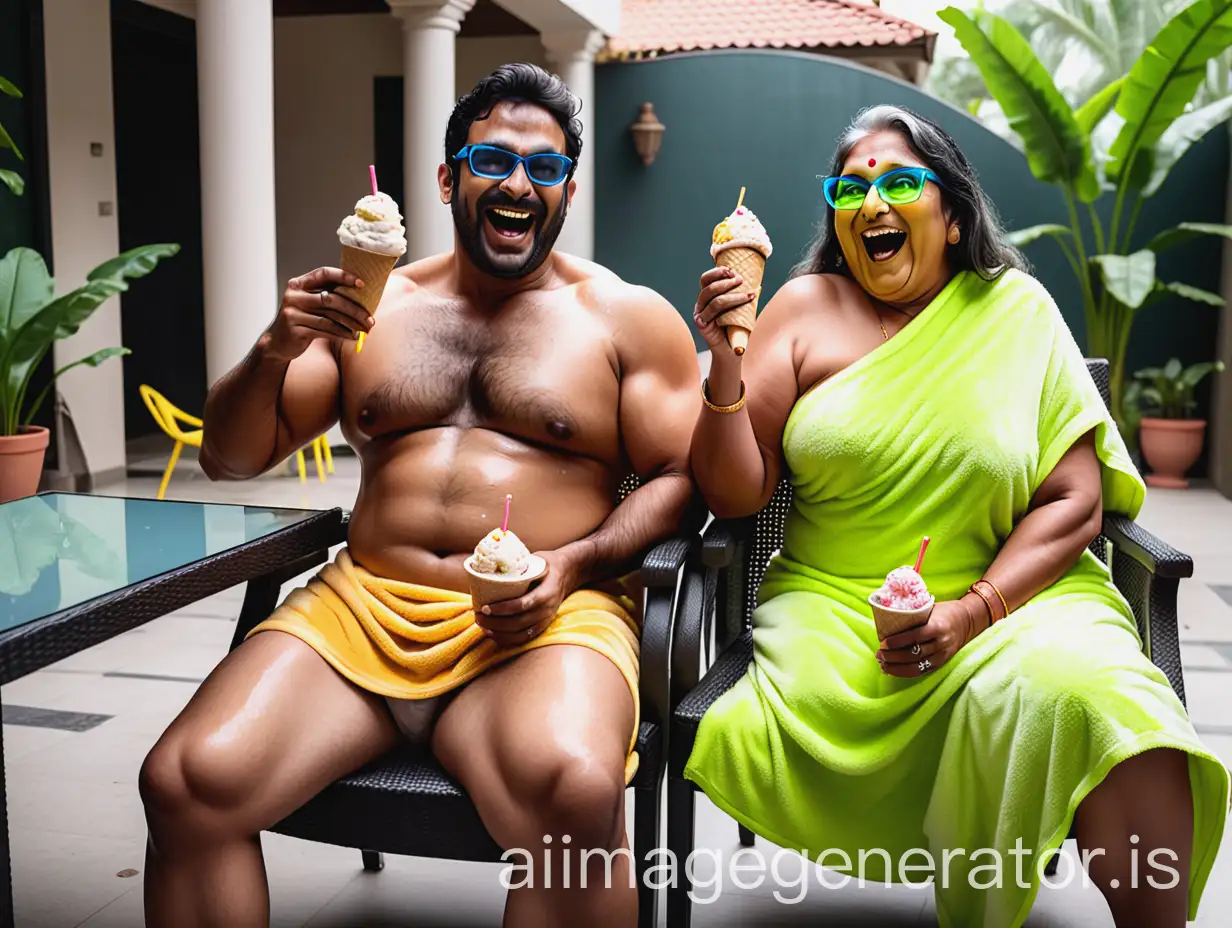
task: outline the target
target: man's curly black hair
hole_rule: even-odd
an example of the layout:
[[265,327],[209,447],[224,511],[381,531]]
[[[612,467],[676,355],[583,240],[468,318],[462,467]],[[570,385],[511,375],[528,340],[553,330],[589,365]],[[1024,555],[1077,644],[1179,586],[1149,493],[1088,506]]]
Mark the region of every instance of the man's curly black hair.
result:
[[474,121],[487,118],[496,104],[505,101],[530,103],[544,108],[554,116],[566,136],[566,154],[573,162],[568,175],[572,178],[582,146],[582,124],[576,117],[581,107],[580,101],[560,78],[533,64],[521,62],[502,65],[478,82],[472,90],[458,100],[449,120],[445,137],[445,162],[451,166],[456,184],[459,165],[453,158],[466,144],[470,128]]

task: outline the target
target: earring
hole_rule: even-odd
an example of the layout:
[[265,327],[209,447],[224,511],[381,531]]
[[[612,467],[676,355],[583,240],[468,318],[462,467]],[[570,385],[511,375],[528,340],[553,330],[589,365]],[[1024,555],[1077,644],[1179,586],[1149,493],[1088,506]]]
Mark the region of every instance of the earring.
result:
[[960,240],[961,236],[961,232],[959,227],[956,225],[950,227],[947,237],[949,244],[956,245]]

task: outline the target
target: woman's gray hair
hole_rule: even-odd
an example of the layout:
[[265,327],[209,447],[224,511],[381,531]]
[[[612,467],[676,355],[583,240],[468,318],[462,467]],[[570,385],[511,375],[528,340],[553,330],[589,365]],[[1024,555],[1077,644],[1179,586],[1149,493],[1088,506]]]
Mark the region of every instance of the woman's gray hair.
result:
[[[1027,270],[1027,262],[1019,250],[1007,242],[996,211],[977,181],[974,169],[953,138],[934,122],[907,109],[891,105],[879,105],[861,111],[840,138],[829,173],[838,176],[853,147],[866,135],[885,130],[898,131],[922,162],[941,178],[943,202],[949,207],[961,230],[961,238],[958,244],[948,246],[951,266],[955,271],[971,270],[990,281],[1011,268]],[[841,249],[834,230],[834,211],[823,199],[824,211],[818,235],[809,246],[805,257],[793,270],[791,277],[807,274],[836,273],[851,276],[841,257]]]

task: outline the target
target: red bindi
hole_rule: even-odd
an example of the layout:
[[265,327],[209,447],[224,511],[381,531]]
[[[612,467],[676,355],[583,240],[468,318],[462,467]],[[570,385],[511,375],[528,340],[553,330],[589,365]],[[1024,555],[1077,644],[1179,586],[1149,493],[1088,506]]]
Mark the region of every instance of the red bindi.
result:
[[876,159],[871,157],[868,161],[868,166],[871,168],[876,166]]

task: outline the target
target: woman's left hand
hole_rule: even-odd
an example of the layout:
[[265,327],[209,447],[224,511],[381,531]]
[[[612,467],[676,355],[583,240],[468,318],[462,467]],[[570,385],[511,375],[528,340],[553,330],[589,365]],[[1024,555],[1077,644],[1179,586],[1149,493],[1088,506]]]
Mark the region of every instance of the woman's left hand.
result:
[[963,601],[943,601],[935,604],[928,622],[921,626],[889,637],[884,641],[876,656],[886,674],[906,678],[918,677],[931,672],[942,666],[984,628]]

